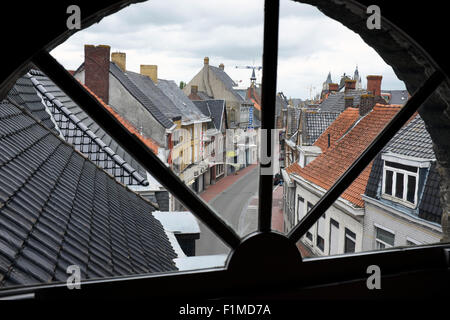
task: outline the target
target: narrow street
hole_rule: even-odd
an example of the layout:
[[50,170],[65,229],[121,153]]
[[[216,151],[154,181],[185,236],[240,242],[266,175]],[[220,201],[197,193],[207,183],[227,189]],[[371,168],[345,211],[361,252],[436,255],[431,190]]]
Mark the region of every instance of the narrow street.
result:
[[[228,176],[217,182],[217,184],[208,188],[201,196],[205,200],[209,203],[226,222],[241,236],[256,230],[257,224],[257,210],[246,210],[251,200],[258,190],[258,166],[254,165],[239,171],[239,175],[233,176]],[[196,255],[227,254],[230,250],[219,238],[204,225],[200,221],[201,236],[196,245]]]

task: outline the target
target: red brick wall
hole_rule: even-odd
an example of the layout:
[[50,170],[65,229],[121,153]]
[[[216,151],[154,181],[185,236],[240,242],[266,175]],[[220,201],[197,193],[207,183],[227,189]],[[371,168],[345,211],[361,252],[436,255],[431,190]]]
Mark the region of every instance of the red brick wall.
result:
[[85,62],[84,66],[85,70],[85,85],[90,89],[107,104],[109,103],[109,73],[110,51],[110,46],[104,45],[100,45],[96,46],[92,45],[85,45]]

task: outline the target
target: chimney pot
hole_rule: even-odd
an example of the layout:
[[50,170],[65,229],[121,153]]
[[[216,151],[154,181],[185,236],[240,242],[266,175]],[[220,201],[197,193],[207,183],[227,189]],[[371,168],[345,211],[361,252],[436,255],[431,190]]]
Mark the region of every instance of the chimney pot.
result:
[[334,92],[338,91],[339,87],[339,84],[335,83],[329,83],[328,86],[329,92]]
[[110,46],[106,45],[84,45],[85,60],[84,64],[85,80],[85,85],[107,104],[109,103],[109,75],[110,53]]
[[344,97],[345,109],[350,108],[348,107],[352,107],[354,106],[353,101],[354,101],[354,97],[352,96],[346,96],[348,97]]
[[356,80],[351,80],[347,79],[346,81],[345,79],[345,91],[346,91],[350,90],[355,89],[356,85]]
[[115,63],[123,72],[126,72],[126,53],[122,52],[115,52],[111,53],[111,61]]
[[222,62],[219,66],[220,69],[223,70],[224,70],[224,65]]
[[208,65],[209,63],[209,57],[205,57],[204,60],[204,65]]
[[370,75],[368,76],[367,77],[367,91],[375,96],[380,96],[381,94],[381,88],[382,76],[380,75]]
[[141,63],[140,68],[140,74],[143,75],[147,76],[152,79],[152,80],[156,85],[158,81],[157,66],[158,65],[142,65]]
[[360,116],[363,116],[369,113],[373,108],[375,104],[375,96],[372,94],[365,94],[360,96],[360,103],[359,112]]

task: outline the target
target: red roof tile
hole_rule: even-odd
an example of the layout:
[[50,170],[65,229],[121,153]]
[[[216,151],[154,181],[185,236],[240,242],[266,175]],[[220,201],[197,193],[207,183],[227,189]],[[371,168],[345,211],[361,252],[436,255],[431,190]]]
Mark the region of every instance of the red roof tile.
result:
[[[329,189],[367,147],[400,109],[398,106],[386,106],[377,104],[374,109],[359,121],[351,130],[347,132],[348,128],[354,123],[354,108],[346,109],[330,126],[319,139],[326,137],[328,131],[333,139],[330,148],[321,149],[324,152],[302,169],[296,162],[287,168],[287,173],[296,174],[313,183],[325,189]],[[366,187],[372,165],[372,161],[353,183],[344,192],[341,197],[351,202],[358,207],[363,207],[364,203],[362,197]],[[318,144],[323,146],[323,142],[318,142]],[[324,140],[326,144],[328,140]]]
[[328,134],[330,134],[330,147],[334,145],[338,139],[342,137],[351,127],[359,118],[359,108],[346,108],[335,120],[321,135],[315,142],[314,145],[320,147],[323,153],[328,147]]
[[86,85],[82,84],[87,91],[98,100],[103,107],[111,114],[131,133],[136,136],[150,149],[156,154],[158,154],[158,144],[153,140],[140,134],[138,130],[130,123],[125,119],[120,116],[114,109],[105,103],[104,103],[102,99],[100,98],[87,87]]

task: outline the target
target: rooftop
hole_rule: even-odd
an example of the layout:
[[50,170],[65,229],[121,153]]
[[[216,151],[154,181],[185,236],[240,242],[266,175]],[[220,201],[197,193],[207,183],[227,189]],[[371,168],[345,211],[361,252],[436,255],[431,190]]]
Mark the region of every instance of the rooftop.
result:
[[[358,118],[358,109],[354,108],[347,108],[332,124],[321,136],[314,145],[320,145],[324,152],[302,169],[296,162],[287,168],[288,173],[300,176],[324,189],[329,189],[357,158],[369,145],[385,126],[400,109],[399,107],[383,106],[377,104],[372,111],[362,118],[357,124],[353,125]],[[363,207],[364,203],[362,197],[366,187],[372,165],[372,162],[346,190],[341,197],[349,201],[354,205],[358,207]],[[330,148],[322,147],[327,139],[328,132],[333,138]]]
[[173,260],[176,255],[161,224],[150,213],[156,209],[147,201],[118,182],[40,122],[23,107],[2,100],[0,109],[0,287],[66,281],[67,277],[66,269],[70,265],[79,265],[82,279],[86,279],[177,270]]

